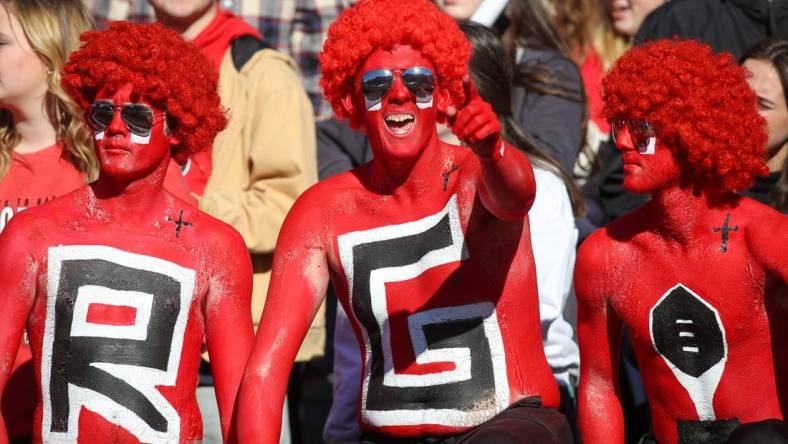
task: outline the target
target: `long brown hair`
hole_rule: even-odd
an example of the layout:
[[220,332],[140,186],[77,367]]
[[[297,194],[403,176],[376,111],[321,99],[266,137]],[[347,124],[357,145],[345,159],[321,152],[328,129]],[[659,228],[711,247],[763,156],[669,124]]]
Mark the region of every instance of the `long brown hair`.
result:
[[[748,59],[767,61],[775,68],[781,83],[787,107],[788,105],[788,41],[778,38],[768,38],[757,43],[745,52],[741,59],[742,63]],[[775,208],[782,213],[788,213],[788,157],[786,157],[781,173],[776,185],[775,194]]]
[[513,70],[501,41],[493,31],[481,25],[469,22],[461,22],[460,27],[473,45],[473,52],[469,65],[471,77],[481,97],[492,106],[503,126],[503,137],[525,154],[534,165],[551,172],[561,178],[568,192],[575,216],[581,216],[585,211],[585,203],[570,176],[561,168],[560,164],[542,151],[536,142],[519,127],[512,114],[511,93],[513,78]]
[[[46,110],[52,124],[56,131],[58,142],[62,144],[68,158],[78,170],[84,173],[88,182],[98,176],[98,164],[96,160],[90,133],[80,119],[81,112],[60,86],[60,70],[70,53],[79,46],[79,37],[82,32],[93,28],[93,20],[80,0],[1,0],[0,5],[17,18],[28,41],[33,49],[49,71],[47,82],[48,91],[45,101]],[[0,179],[6,174],[11,164],[13,150],[20,141],[20,136],[15,129],[10,111],[0,108]]]
[[[555,72],[548,67],[540,63],[519,64],[517,60],[517,48],[528,48],[554,51],[577,64],[573,56],[574,49],[571,45],[552,23],[559,11],[555,9],[548,11],[545,6],[557,6],[559,2],[545,3],[541,0],[510,0],[507,10],[511,23],[502,37],[504,47],[509,59],[509,63],[514,67],[513,84],[523,87],[527,93],[556,96],[580,104],[583,111],[579,133],[580,144],[578,148],[579,154],[590,160],[579,167],[589,173],[598,170],[601,166],[594,150],[588,143],[587,136],[589,115],[587,98],[583,84],[577,85],[575,79],[581,75],[578,71],[577,77],[561,72]],[[573,32],[579,35],[591,34],[589,25],[579,23]],[[568,0],[584,4],[591,0]]]

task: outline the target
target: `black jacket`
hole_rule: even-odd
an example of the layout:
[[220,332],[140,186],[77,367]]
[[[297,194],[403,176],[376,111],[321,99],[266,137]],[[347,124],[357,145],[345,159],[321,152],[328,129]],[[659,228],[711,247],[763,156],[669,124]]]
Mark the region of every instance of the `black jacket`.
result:
[[639,29],[635,38],[636,45],[649,40],[675,37],[696,39],[710,45],[717,52],[725,51],[732,53],[737,60],[741,57],[746,50],[762,39],[774,36],[788,39],[788,0],[672,0],[652,12],[644,21]]

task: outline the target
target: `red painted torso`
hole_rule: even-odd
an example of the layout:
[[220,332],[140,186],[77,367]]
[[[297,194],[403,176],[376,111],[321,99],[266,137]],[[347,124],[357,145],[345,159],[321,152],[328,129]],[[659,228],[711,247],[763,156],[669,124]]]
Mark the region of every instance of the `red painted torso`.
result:
[[[785,362],[784,356],[773,358],[773,353],[782,347],[772,341],[785,336],[788,311],[785,301],[786,289],[767,273],[751,252],[746,239],[748,230],[768,230],[768,219],[761,213],[772,210],[744,198],[734,208],[709,210],[705,219],[709,225],[707,234],[696,239],[694,245],[681,247],[664,239],[657,227],[650,226],[642,209],[615,222],[589,239],[588,248],[606,252],[606,265],[595,278],[606,291],[609,305],[627,328],[633,344],[650,403],[655,434],[659,443],[678,443],[678,421],[737,420],[742,423],[784,417],[778,394],[787,395],[786,386],[780,390],[778,382],[786,380],[785,364],[775,365],[774,361]],[[728,239],[725,253],[721,251],[722,232],[712,230],[721,227],[730,213]]]
[[323,196],[326,242],[330,242],[329,260],[332,280],[340,300],[349,312],[361,347],[364,366],[360,401],[362,427],[397,436],[422,436],[455,433],[475,427],[523,397],[540,395],[544,406],[557,407],[558,392],[544,356],[541,342],[535,274],[527,221],[508,222],[495,218],[479,201],[480,165],[470,150],[441,144],[446,160],[443,171],[435,171],[433,182],[427,181],[416,199],[374,193],[363,185],[369,176],[369,165],[323,182],[311,190]]
[[[206,293],[215,270],[219,266],[215,252],[220,239],[213,234],[229,228],[180,200],[169,197],[167,211],[153,227],[113,224],[94,213],[88,186],[41,207],[27,211],[31,257],[38,269],[33,306],[27,321],[39,390],[34,432],[34,442],[189,442],[202,439],[202,424],[195,396],[198,366],[205,335],[204,308]],[[182,209],[182,220],[193,224],[182,228],[176,238],[175,223]]]

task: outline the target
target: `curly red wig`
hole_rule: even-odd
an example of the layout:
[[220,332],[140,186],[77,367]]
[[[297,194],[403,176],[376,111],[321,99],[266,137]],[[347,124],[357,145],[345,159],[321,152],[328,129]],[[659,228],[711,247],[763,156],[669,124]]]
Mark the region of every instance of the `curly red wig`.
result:
[[409,45],[430,60],[435,68],[438,86],[449,92],[451,103],[460,104],[464,99],[463,78],[466,74],[472,48],[455,21],[427,0],[362,0],[343,12],[328,30],[328,38],[320,55],[320,62],[322,74],[321,85],[327,99],[332,105],[337,117],[349,118],[341,104],[342,97],[351,94],[353,87],[352,82],[362,64],[376,49],[390,49],[396,45]]
[[756,98],[746,82],[746,73],[728,53],[714,54],[709,46],[695,41],[674,39],[657,41],[631,49],[620,58],[602,82],[605,115],[609,119],[617,118],[644,119],[654,125],[659,140],[671,148],[684,169],[683,173],[702,188],[729,191],[743,190],[752,186],[756,176],[769,174],[765,162],[765,147],[767,139],[764,120],[758,115]]
[[227,122],[217,90],[218,72],[197,47],[187,42],[176,32],[157,24],[136,24],[125,22],[114,22],[104,31],[85,32],[80,38],[84,43],[80,49],[72,53],[63,68],[62,85],[80,107],[87,109],[103,87],[112,92],[126,83],[131,83],[135,94],[167,113],[173,134],[181,141],[173,150],[173,154],[178,157],[210,148],[217,133],[225,127]]

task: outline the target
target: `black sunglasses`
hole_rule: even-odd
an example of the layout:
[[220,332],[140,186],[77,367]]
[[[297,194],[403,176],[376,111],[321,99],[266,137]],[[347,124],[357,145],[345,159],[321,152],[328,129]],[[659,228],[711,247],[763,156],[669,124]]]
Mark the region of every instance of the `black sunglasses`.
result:
[[650,123],[645,120],[625,119],[618,118],[611,121],[611,135],[613,143],[617,145],[617,140],[621,135],[626,127],[633,144],[642,152],[649,147],[649,139],[656,137],[656,130]]
[[378,69],[365,72],[362,76],[361,81],[361,89],[363,94],[367,100],[374,102],[380,101],[390,89],[393,82],[395,73],[399,74],[403,83],[408,89],[419,100],[424,101],[429,99],[434,91],[435,83],[434,74],[430,69],[422,67],[413,67],[403,70]]
[[[129,130],[133,133],[140,136],[147,137],[150,133],[151,129],[155,123],[154,114],[153,110],[147,105],[136,103],[129,103],[122,106],[120,111],[121,119]],[[107,101],[97,101],[92,103],[88,112],[88,123],[94,130],[103,131],[106,127],[110,125],[116,111],[116,107],[114,103]]]

